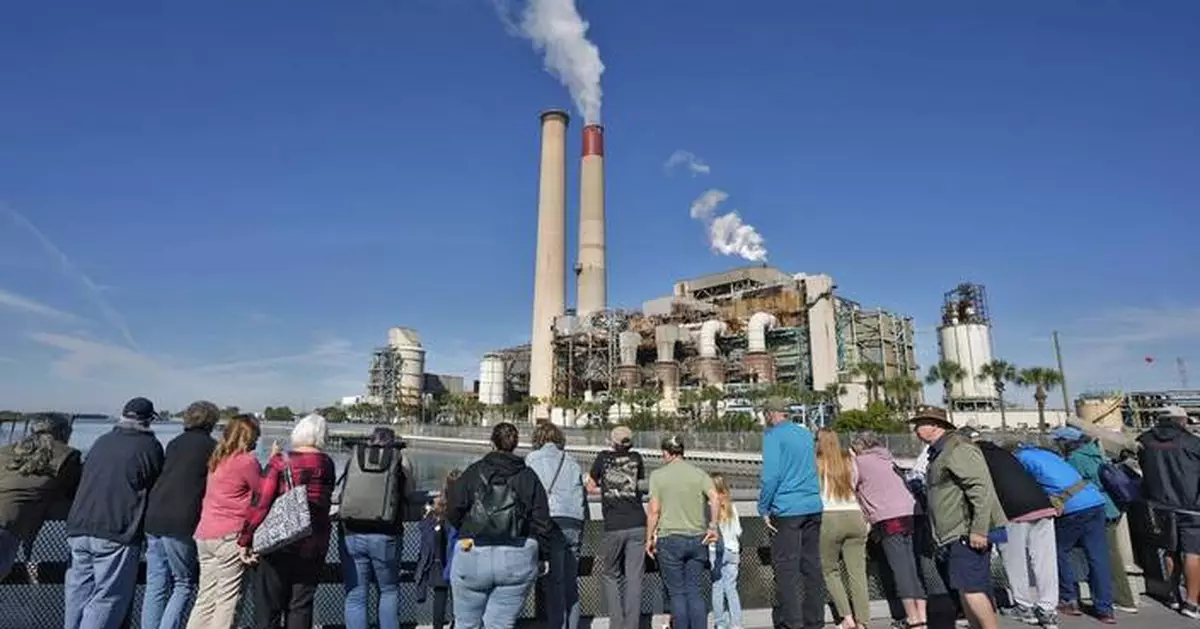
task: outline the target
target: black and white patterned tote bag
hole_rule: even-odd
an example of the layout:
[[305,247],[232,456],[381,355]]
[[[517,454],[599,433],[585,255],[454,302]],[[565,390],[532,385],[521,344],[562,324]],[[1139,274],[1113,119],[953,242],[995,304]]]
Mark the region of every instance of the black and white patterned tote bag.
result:
[[306,485],[294,483],[292,466],[287,462],[283,473],[288,489],[285,493],[275,498],[266,517],[253,535],[253,552],[260,555],[268,554],[307,537],[312,534],[312,525],[310,508],[308,502],[308,493]]

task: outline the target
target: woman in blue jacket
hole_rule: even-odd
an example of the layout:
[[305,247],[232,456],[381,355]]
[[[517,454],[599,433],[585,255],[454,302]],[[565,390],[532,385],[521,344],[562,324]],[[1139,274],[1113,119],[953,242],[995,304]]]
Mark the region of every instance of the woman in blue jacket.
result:
[[1100,489],[1105,501],[1106,533],[1109,551],[1109,561],[1113,578],[1114,596],[1114,606],[1117,610],[1133,613],[1137,613],[1137,603],[1131,588],[1124,561],[1119,550],[1118,537],[1118,528],[1123,514],[1105,490],[1100,475],[1100,470],[1109,461],[1097,442],[1089,438],[1080,429],[1069,426],[1064,426],[1054,431],[1051,436],[1061,448],[1068,463],[1086,479]]
[[1069,559],[1069,552],[1077,546],[1082,547],[1088,564],[1088,581],[1091,589],[1095,616],[1104,624],[1114,624],[1112,581],[1105,527],[1105,498],[1098,486],[1090,482],[1055,452],[1026,444],[1018,444],[1013,454],[1031,474],[1050,498],[1060,513],[1055,525],[1059,572],[1059,612],[1073,617],[1081,615],[1078,583]]

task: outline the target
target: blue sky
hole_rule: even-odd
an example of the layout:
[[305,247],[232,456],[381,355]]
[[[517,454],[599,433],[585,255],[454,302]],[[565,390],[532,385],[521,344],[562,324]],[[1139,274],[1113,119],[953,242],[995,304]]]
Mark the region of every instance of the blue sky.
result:
[[[148,394],[175,408],[198,396],[243,406],[315,404],[360,391],[370,350],[393,324],[418,328],[429,351],[429,369],[474,376],[482,351],[523,341],[530,326],[539,110],[572,102],[527,41],[508,34],[488,2],[463,0],[65,2],[7,4],[0,12],[0,407],[113,409],[131,395]],[[581,6],[602,57],[607,154],[610,303],[626,307],[668,292],[673,280],[738,266],[739,259],[714,254],[688,206],[711,187],[765,237],[771,263],[792,272],[829,273],[848,297],[915,316],[923,365],[932,363],[940,295],[960,281],[984,282],[990,293],[998,355],[1023,365],[1052,365],[1051,329],[1061,330],[1072,389],[1176,386],[1175,357],[1188,359],[1200,383],[1200,272],[1194,245],[1200,197],[1200,6],[1193,2],[816,2],[760,3],[590,0]],[[690,151],[710,167],[707,175],[663,167],[676,150]],[[569,207],[575,214],[580,119],[570,129]]]

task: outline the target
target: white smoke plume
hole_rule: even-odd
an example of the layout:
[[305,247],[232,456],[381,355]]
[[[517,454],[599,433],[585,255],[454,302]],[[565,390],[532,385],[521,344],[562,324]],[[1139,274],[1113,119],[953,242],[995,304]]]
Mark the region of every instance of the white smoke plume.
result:
[[527,0],[518,21],[513,19],[513,0],[491,0],[510,33],[530,40],[535,50],[544,55],[544,68],[557,78],[568,90],[575,105],[587,124],[599,124],[602,96],[601,76],[605,68],[596,45],[587,39],[589,24],[581,17],[574,0]]
[[717,216],[716,211],[721,204],[728,199],[728,193],[718,189],[710,189],[705,192],[692,203],[690,210],[691,217],[704,223],[708,235],[711,250],[722,255],[734,255],[753,262],[766,261],[768,253],[765,244],[765,240],[754,227],[744,223],[736,210]]
[[669,174],[679,167],[685,167],[693,176],[710,174],[712,168],[696,155],[692,152],[680,149],[671,154],[671,155],[664,164],[664,168]]

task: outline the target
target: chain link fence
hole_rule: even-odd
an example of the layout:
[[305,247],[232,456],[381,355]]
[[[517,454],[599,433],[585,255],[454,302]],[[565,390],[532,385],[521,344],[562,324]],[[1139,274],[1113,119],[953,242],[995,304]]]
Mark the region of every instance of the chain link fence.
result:
[[[0,586],[0,629],[57,629],[63,626],[64,600],[63,582],[67,566],[66,537],[63,522],[53,521],[46,524],[28,556],[22,555],[12,573]],[[769,552],[770,541],[761,519],[747,517],[742,520],[743,531],[739,585],[743,606],[747,609],[768,609],[775,603],[775,590]],[[411,525],[405,528],[401,559],[400,622],[407,625],[428,625],[431,621],[431,602],[417,603],[415,567],[420,544],[417,526]],[[594,559],[599,549],[603,522],[592,520],[585,528],[579,578],[582,614],[589,617],[605,615],[603,589],[599,566]],[[315,623],[322,628],[343,627],[344,595],[336,531],[315,601]],[[653,561],[648,559],[643,581],[643,614],[663,613],[667,608],[663,585]],[[881,601],[891,589],[888,575],[875,545],[869,546],[868,573],[870,599]],[[931,595],[945,593],[945,585],[932,561],[922,560],[921,570]],[[145,570],[140,568],[137,589],[127,629],[138,629]],[[541,605],[536,590],[528,598],[522,614],[524,618],[536,618]],[[246,595],[242,603],[240,626],[248,626],[253,604]],[[1007,582],[997,557],[993,562],[993,573],[999,590]],[[1080,556],[1073,559],[1081,579],[1086,575],[1086,567]],[[375,624],[376,594],[371,592],[371,622]],[[709,587],[707,570],[702,584],[707,599]],[[752,504],[742,505],[745,512],[753,512]],[[805,596],[803,590],[788,595]]]

